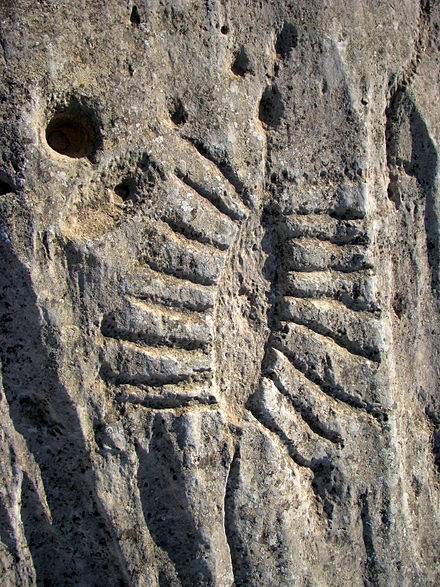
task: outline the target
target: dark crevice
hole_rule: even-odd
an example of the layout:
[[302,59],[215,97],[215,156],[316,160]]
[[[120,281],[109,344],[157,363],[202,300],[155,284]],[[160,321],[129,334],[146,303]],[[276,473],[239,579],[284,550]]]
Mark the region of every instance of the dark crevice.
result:
[[290,55],[293,49],[297,47],[298,43],[298,32],[295,26],[289,22],[285,22],[281,31],[278,36],[276,41],[275,48],[277,55],[283,60],[287,59]]
[[231,558],[231,564],[233,573],[234,585],[236,582],[236,577],[241,567],[240,561],[237,561],[237,553],[236,546],[237,536],[234,528],[236,520],[236,516],[232,501],[235,494],[239,488],[239,467],[240,451],[239,446],[237,443],[232,460],[230,464],[226,482],[224,500],[224,517],[225,533]]
[[170,117],[172,122],[177,126],[182,126],[187,122],[188,118],[188,114],[180,98],[173,98],[170,109]]
[[[284,273],[282,265],[282,246],[280,226],[283,220],[281,216],[272,212],[265,210],[261,217],[261,223],[264,229],[264,236],[262,242],[262,248],[266,258],[263,268],[263,276],[270,285],[266,295],[267,309],[267,323],[272,332],[279,329],[280,325],[280,306],[283,290]],[[266,344],[265,360],[263,358],[263,366],[270,346],[269,341]]]
[[141,17],[138,9],[136,5],[135,4],[132,8],[132,10],[130,16],[130,22],[134,25],[139,25],[141,22]]
[[235,54],[233,63],[231,67],[232,72],[236,75],[242,77],[249,73],[254,73],[249,54],[244,46],[241,46],[239,50]]
[[425,412],[432,426],[432,434],[431,438],[432,452],[434,459],[434,464],[440,473],[440,416],[430,409],[426,409]]
[[344,198],[342,197],[340,202],[329,212],[329,216],[337,220],[344,220],[348,221],[353,220],[361,220],[365,219],[365,212],[346,202]]
[[137,192],[137,183],[135,178],[130,177],[125,179],[114,188],[115,193],[125,202],[129,201],[132,202],[137,202],[139,199]]
[[406,89],[405,85],[399,85],[392,95],[386,110],[386,147],[387,163],[389,171],[389,181],[387,190],[389,199],[394,202],[396,207],[400,208],[399,172],[397,163],[398,157],[399,137],[401,122],[401,109],[406,97]]
[[51,255],[50,246],[50,242],[48,234],[47,230],[46,232],[45,230],[41,236],[41,240],[46,258],[50,260],[52,259]]
[[167,554],[178,576],[180,583],[183,587],[192,587],[196,585],[214,585],[215,581],[212,570],[205,560],[204,554],[210,550],[209,543],[200,531],[198,524],[193,512],[194,508],[187,495],[191,494],[190,481],[186,468],[181,460],[181,450],[176,448],[164,417],[160,414],[155,414],[151,429],[151,437],[148,448],[141,447],[137,442],[136,447],[138,462],[137,482],[145,523],[155,544]]
[[234,578],[234,586],[249,585],[249,579],[252,575],[252,571],[253,567],[249,551],[250,546],[244,538],[243,540],[240,519],[240,505],[234,501],[240,492],[240,451],[239,444],[237,444],[229,470],[226,484],[224,501],[225,523],[225,532],[231,557],[231,561]]
[[410,164],[407,173],[415,177],[421,190],[425,197],[425,215],[424,219],[428,260],[431,273],[431,286],[433,292],[438,299],[440,292],[440,264],[439,209],[437,193],[437,178],[439,166],[438,154],[425,122],[418,110],[414,106],[411,119],[412,152]]
[[277,129],[280,125],[284,112],[284,106],[281,94],[276,84],[272,84],[271,86],[266,87],[261,98],[259,106],[259,118],[262,123],[273,129]]
[[407,99],[407,92],[414,78],[417,73],[418,67],[426,45],[431,13],[431,7],[430,0],[420,0],[419,9],[419,28],[417,37],[414,44],[414,54],[408,66],[404,72],[400,77],[393,75],[389,81],[390,97],[385,111],[386,121],[386,146],[389,174],[388,197],[392,200],[398,209],[401,203],[400,201],[399,176],[396,158],[397,140],[399,132],[401,109]]
[[440,292],[440,264],[439,207],[437,201],[437,177],[439,165],[438,155],[425,121],[404,86],[400,86],[392,97],[386,112],[387,119],[386,132],[387,161],[389,172],[389,179],[388,192],[389,197],[399,210],[406,195],[406,191],[404,183],[406,176],[415,178],[420,192],[424,198],[425,206],[424,222],[425,226],[428,261],[431,273],[431,287],[433,293],[438,300]]
[[16,189],[12,182],[6,177],[6,175],[0,172],[0,196],[3,196],[8,194],[13,193],[17,190]]
[[367,493],[363,493],[359,498],[360,504],[360,514],[362,526],[362,535],[366,556],[366,563],[365,567],[366,579],[366,585],[370,585],[374,586],[379,585],[379,573],[377,561],[377,557],[374,544],[374,536],[373,521],[371,516]]

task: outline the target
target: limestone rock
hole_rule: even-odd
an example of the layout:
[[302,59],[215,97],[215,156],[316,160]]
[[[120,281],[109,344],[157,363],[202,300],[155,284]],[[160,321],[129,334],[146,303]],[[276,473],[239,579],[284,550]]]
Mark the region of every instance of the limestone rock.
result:
[[137,586],[436,585],[440,580],[440,494],[439,305],[440,287],[439,194],[439,96],[440,4],[434,0],[387,2],[232,0],[56,0],[3,0],[0,9],[0,84],[2,165],[0,171],[1,322],[0,449],[0,572],[4,586],[53,585]]

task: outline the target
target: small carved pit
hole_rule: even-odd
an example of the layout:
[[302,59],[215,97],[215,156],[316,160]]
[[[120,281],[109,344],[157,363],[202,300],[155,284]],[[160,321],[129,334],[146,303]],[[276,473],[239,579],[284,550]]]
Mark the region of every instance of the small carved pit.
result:
[[77,114],[61,113],[54,116],[49,123],[46,130],[46,139],[49,146],[55,151],[63,155],[73,158],[91,157],[96,151],[96,140],[95,133],[86,119]]

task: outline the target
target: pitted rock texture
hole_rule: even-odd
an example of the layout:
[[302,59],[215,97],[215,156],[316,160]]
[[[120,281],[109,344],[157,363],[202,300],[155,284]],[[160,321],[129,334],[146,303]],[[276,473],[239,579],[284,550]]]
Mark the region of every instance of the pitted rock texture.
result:
[[388,2],[227,0],[80,0],[3,0],[0,9],[0,79],[1,135],[0,204],[1,370],[0,401],[0,576],[4,586],[251,586],[438,585],[440,528],[439,269],[439,96],[440,4],[435,0]]

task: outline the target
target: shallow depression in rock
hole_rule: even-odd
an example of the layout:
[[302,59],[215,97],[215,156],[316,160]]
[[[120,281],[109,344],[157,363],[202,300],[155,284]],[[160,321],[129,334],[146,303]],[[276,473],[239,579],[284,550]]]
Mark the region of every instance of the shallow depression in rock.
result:
[[55,151],[68,157],[75,158],[89,157],[96,152],[96,138],[95,133],[86,117],[76,114],[61,113],[53,116],[46,129],[46,140],[48,145]]

